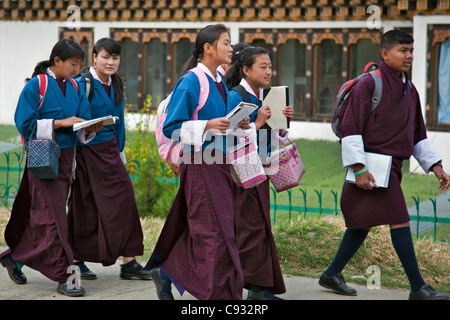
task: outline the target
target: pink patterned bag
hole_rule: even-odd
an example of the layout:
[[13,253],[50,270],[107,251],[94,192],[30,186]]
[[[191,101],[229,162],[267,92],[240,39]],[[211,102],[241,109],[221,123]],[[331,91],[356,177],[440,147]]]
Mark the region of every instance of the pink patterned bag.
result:
[[287,139],[292,143],[286,147],[282,144],[280,149],[272,153],[266,165],[264,165],[265,173],[274,186],[277,192],[279,192],[298,186],[301,178],[305,172],[305,169],[299,154],[298,154],[296,145]]
[[261,160],[259,156],[256,144],[253,140],[247,142],[244,146],[227,154],[227,163],[230,164],[230,168],[233,179],[237,185],[246,189],[252,188],[256,186],[267,179]]

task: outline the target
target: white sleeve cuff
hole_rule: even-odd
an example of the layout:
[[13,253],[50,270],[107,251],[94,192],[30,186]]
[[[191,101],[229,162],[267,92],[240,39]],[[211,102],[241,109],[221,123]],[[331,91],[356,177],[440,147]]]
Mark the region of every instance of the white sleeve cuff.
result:
[[202,146],[206,138],[206,133],[205,131],[207,120],[191,120],[183,122],[181,127],[180,134],[180,141],[181,143],[189,145]]
[[91,133],[87,133],[85,130],[85,128],[82,129],[77,131],[78,140],[83,144],[86,144],[90,142],[95,138],[96,134],[95,132]]
[[120,159],[122,160],[123,164],[126,164],[127,162],[126,158],[125,151],[123,151],[119,153]]
[[37,128],[36,139],[41,140],[52,140],[53,138],[53,119],[44,119],[40,120],[37,120]]
[[342,158],[343,166],[347,168],[357,163],[366,164],[366,160],[365,156],[363,139],[361,135],[353,135],[342,138],[341,142],[342,146]]
[[426,138],[417,143],[414,147],[413,155],[420,165],[425,172],[428,173],[430,172],[430,167],[434,164],[438,162],[442,159],[433,146],[428,138]]

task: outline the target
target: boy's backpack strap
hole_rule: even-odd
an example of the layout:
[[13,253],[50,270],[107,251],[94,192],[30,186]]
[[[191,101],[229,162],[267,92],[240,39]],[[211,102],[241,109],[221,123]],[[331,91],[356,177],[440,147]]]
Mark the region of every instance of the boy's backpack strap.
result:
[[245,88],[241,85],[237,85],[233,87],[232,90],[234,90],[239,93],[243,100],[245,102],[249,103],[250,101],[248,93]]
[[377,69],[369,72],[373,78],[375,82],[375,87],[372,99],[372,107],[371,111],[373,112],[380,102],[382,94],[382,81],[381,74],[379,69]]
[[192,119],[194,120],[198,119],[198,112],[202,109],[206,102],[208,98],[209,92],[209,82],[207,76],[203,70],[199,67],[198,66],[190,70],[191,71],[196,74],[199,80],[200,86],[200,90],[199,101],[198,105],[194,111],[194,113]]
[[45,95],[48,85],[48,80],[46,74],[40,74],[38,75],[39,87],[39,94],[40,98],[38,104],[39,110],[41,106],[44,99]]

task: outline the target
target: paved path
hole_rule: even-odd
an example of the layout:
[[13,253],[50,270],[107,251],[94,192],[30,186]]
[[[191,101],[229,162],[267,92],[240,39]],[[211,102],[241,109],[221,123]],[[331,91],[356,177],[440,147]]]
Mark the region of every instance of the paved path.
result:
[[[72,298],[56,293],[57,284],[33,269],[24,266],[23,271],[27,277],[27,284],[22,285],[15,284],[10,280],[6,269],[0,266],[0,300],[124,300],[157,300],[155,286],[153,281],[135,280],[120,280],[120,261],[114,265],[105,268],[101,264],[87,263],[88,267],[97,274],[98,280],[82,280],[81,285],[87,292],[84,297]],[[409,293],[406,289],[368,289],[366,286],[351,284],[358,292],[357,297],[348,297],[335,294],[318,285],[318,279],[285,275],[284,279],[288,291],[279,297],[289,300],[407,300]],[[175,300],[195,300],[195,298],[188,294],[181,296],[174,290]],[[0,252],[4,251],[6,247],[0,247]],[[245,289],[244,299],[248,293]]]

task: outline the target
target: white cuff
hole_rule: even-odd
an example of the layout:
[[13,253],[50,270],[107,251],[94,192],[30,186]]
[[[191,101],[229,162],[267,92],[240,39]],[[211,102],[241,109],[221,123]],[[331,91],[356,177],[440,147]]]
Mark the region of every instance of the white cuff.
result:
[[36,139],[41,140],[52,140],[53,138],[53,119],[44,119],[40,120],[37,120],[37,128]]
[[181,143],[189,145],[202,146],[206,138],[206,133],[205,131],[207,120],[191,120],[183,122],[181,127],[180,134],[180,141]]
[[366,160],[364,150],[364,145],[363,140],[361,135],[351,135],[345,137],[341,139],[342,149],[342,158],[343,166],[347,168],[357,163],[366,164]]
[[96,134],[95,132],[91,133],[87,133],[84,128],[82,129],[77,131],[78,140],[83,144],[86,144],[90,142],[95,138]]
[[119,153],[120,159],[122,160],[123,164],[126,164],[127,162],[126,158],[125,151],[123,151]]
[[434,164],[438,162],[442,159],[433,146],[428,138],[426,138],[417,143],[414,147],[413,155],[420,165],[425,172],[428,173],[430,172],[430,167]]

